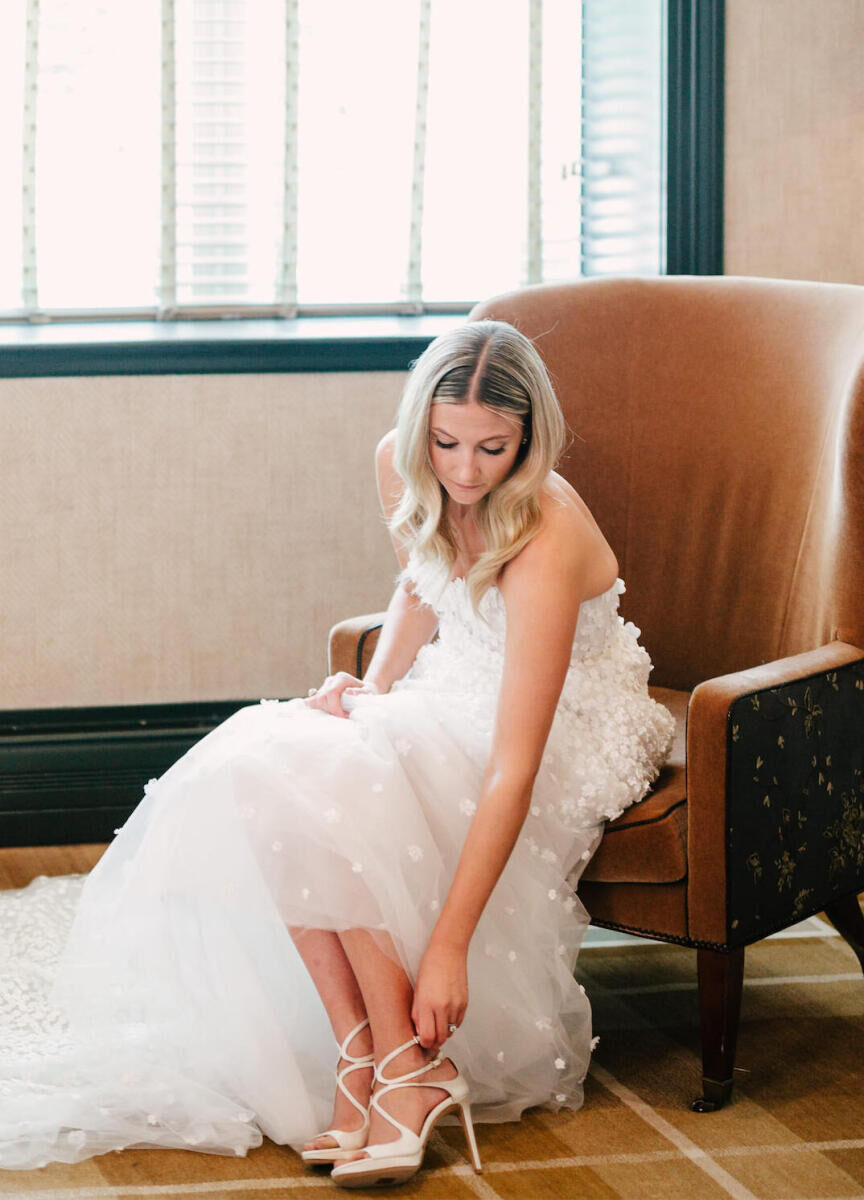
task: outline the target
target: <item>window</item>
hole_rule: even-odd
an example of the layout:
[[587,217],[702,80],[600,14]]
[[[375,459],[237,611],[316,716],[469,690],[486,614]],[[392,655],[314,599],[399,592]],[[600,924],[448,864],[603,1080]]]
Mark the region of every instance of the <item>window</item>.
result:
[[718,6],[700,0],[481,0],[138,0],[132,5],[101,0],[5,0],[0,48],[0,160],[9,167],[0,176],[0,308],[7,317],[93,313],[177,315],[214,311],[253,315],[352,310],[356,305],[400,313],[465,307],[480,296],[528,283],[607,273],[659,273],[667,269],[667,153],[681,148],[667,144],[673,51],[668,32],[689,8]]

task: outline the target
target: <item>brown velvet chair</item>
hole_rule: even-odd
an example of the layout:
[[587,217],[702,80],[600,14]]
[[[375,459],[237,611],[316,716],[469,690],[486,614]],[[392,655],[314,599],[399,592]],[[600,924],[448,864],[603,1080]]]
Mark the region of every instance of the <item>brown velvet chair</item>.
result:
[[[507,319],[534,340],[551,373],[574,440],[560,469],[586,500],[617,555],[626,588],[620,612],[637,623],[654,664],[652,693],[672,710],[678,726],[673,753],[650,795],[610,825],[578,888],[594,924],[696,948],[703,1049],[703,1095],[693,1103],[698,1112],[720,1107],[731,1094],[745,946],[824,909],[864,963],[864,922],[856,895],[864,889],[864,287],[735,278],[601,279],[526,288],[476,306],[471,316]],[[362,674],[374,646],[379,615],[340,623],[330,634],[330,667]]]

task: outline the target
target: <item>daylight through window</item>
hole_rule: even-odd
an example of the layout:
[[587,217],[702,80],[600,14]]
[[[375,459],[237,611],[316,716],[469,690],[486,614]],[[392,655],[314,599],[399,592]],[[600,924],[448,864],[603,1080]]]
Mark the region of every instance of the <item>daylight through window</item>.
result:
[[10,318],[78,312],[183,314],[203,310],[286,313],[370,306],[405,312],[462,304],[523,284],[607,273],[655,274],[664,271],[664,0],[249,0],[4,0],[0,44],[0,157],[0,313]]

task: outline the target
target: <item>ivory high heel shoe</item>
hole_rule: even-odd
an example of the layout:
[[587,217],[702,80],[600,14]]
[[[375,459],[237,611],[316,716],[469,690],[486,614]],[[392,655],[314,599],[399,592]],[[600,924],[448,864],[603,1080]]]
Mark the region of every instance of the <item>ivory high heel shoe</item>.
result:
[[[480,1173],[482,1169],[473,1129],[466,1082],[459,1072],[453,1079],[422,1082],[416,1081],[443,1061],[440,1056],[416,1070],[388,1080],[383,1074],[384,1068],[403,1051],[420,1042],[416,1036],[385,1056],[375,1070],[376,1083],[385,1085],[372,1095],[372,1104],[380,1115],[401,1132],[399,1137],[391,1142],[366,1145],[363,1149],[369,1158],[339,1163],[330,1175],[333,1182],[348,1188],[401,1183],[413,1176],[421,1166],[428,1138],[437,1121],[448,1112],[458,1110],[470,1151],[475,1172]],[[388,1093],[402,1087],[438,1088],[449,1094],[427,1114],[419,1134],[408,1128],[381,1107],[380,1101]]]
[[337,1087],[350,1102],[364,1116],[363,1124],[358,1130],[350,1131],[335,1129],[329,1129],[316,1136],[314,1140],[329,1136],[335,1140],[337,1146],[302,1151],[301,1156],[305,1163],[331,1163],[338,1162],[347,1155],[364,1148],[369,1126],[369,1110],[352,1095],[343,1082],[350,1073],[362,1069],[374,1069],[374,1055],[353,1056],[348,1051],[349,1046],[357,1034],[369,1025],[368,1019],[363,1019],[345,1038],[340,1047],[340,1058],[347,1060],[348,1065],[337,1071],[336,1081]]

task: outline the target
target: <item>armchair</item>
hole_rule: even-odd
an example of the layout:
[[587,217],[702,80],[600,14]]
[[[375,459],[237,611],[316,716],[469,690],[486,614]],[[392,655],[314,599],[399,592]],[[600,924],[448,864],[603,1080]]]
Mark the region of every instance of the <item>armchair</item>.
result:
[[[481,303],[470,316],[506,319],[532,338],[546,361],[574,439],[560,469],[584,498],[616,552],[627,589],[620,609],[636,620],[654,664],[652,692],[676,717],[677,735],[671,757],[649,795],[611,823],[578,888],[594,924],[696,949],[703,1061],[702,1093],[692,1106],[703,1113],[722,1106],[731,1094],[746,945],[824,910],[864,964],[864,919],[856,897],[864,888],[864,288],[743,278],[667,277],[655,279],[599,279],[527,288]],[[340,623],[330,632],[330,667],[362,674],[374,647],[381,614]]]

